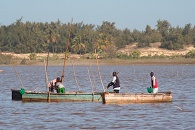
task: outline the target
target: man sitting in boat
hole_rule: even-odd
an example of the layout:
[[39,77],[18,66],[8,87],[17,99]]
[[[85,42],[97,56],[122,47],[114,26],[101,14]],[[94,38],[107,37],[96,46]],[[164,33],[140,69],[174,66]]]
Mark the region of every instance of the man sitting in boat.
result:
[[112,76],[113,74],[113,80],[108,84],[107,89],[111,86],[113,85],[113,89],[115,93],[119,93],[120,87],[120,82],[116,72],[113,72]]
[[[56,90],[58,94],[60,91],[59,88],[62,88],[63,90],[61,90],[64,93],[65,89],[64,85],[62,84],[62,78],[63,76],[62,76],[60,80],[60,77],[58,77],[55,79],[51,81],[50,81],[50,83],[48,84],[49,90],[50,92],[54,92],[54,90]],[[64,89],[63,88],[64,88]],[[64,90],[64,91],[63,91]]]
[[49,85],[48,83],[49,90],[50,92],[54,92],[54,90],[56,90],[55,86],[57,79],[52,79],[54,80],[50,81]]
[[56,86],[55,84],[57,92],[58,93],[65,93],[65,88],[63,84],[62,85],[62,80],[60,80],[60,77],[57,77],[56,82]]
[[151,79],[151,85],[153,93],[158,93],[158,83],[156,77],[155,77],[153,72],[150,73]]

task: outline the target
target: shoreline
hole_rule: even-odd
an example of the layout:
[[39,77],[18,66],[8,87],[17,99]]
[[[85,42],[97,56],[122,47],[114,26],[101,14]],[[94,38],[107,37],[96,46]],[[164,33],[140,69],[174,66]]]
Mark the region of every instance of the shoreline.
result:
[[[172,59],[133,59],[129,60],[115,59],[97,59],[99,60],[93,59],[71,59],[66,60],[66,66],[97,66],[97,64],[100,66],[114,66],[118,65],[120,66],[137,65],[182,65],[186,64],[193,65],[195,64],[195,58],[176,58]],[[45,66],[45,64],[43,60],[27,60],[25,64],[21,64],[21,59],[13,59],[12,62],[12,64],[8,64],[0,65],[1,66],[13,66],[11,65],[20,66]],[[58,60],[49,60],[48,62],[48,66],[63,66],[64,62],[64,60],[60,59]]]

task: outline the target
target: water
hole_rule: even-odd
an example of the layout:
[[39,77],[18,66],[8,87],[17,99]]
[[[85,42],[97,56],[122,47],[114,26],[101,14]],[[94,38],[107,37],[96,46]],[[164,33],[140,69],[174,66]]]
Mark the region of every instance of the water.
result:
[[[104,87],[112,80],[112,72],[117,70],[121,83],[121,92],[127,92],[134,93],[139,92],[143,93],[147,91],[146,88],[150,86],[150,72],[154,71],[159,83],[159,91],[164,91],[171,90],[173,93],[173,103],[137,104],[113,105],[105,105],[101,103],[86,102],[50,103],[23,103],[20,101],[11,101],[11,89],[20,89],[23,83],[26,90],[46,91],[44,66],[19,66],[15,67],[19,75],[15,74],[13,67],[9,66],[0,66],[0,70],[5,70],[0,73],[0,85],[1,89],[0,100],[0,129],[18,130],[21,129],[98,129],[147,129],[154,130],[159,129],[165,130],[169,129],[194,130],[195,128],[195,77],[195,65],[133,65],[129,66],[100,66],[101,79],[98,75],[98,70],[96,66],[91,67],[87,66],[75,66],[74,69],[71,67],[66,67],[65,74],[65,81],[66,91],[79,91],[91,92],[93,87],[97,91],[103,91],[101,80],[102,80]],[[48,75],[49,81],[61,75],[62,71],[62,66],[50,66],[48,69]],[[79,86],[76,85],[75,76],[77,81]],[[108,91],[112,91],[111,86]],[[22,83],[20,83],[19,76],[21,79]]]

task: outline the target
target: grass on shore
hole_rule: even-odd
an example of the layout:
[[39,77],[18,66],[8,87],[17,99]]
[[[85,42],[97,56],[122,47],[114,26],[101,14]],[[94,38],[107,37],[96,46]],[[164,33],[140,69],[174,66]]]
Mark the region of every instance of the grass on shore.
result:
[[[159,64],[169,65],[174,64],[195,64],[195,58],[180,58],[168,59],[163,58],[165,59],[131,59],[126,60],[118,59],[97,59],[99,60],[93,59],[69,59],[66,61],[66,65],[68,66],[75,65],[87,66],[94,65],[92,66],[97,65],[97,61],[98,63],[98,65],[132,65],[136,64],[139,65],[156,64],[158,65]],[[28,65],[39,66],[43,66],[45,65],[44,60],[26,60],[25,64],[21,64],[21,59],[14,59],[13,61],[12,59],[12,64],[17,65]],[[49,66],[63,66],[64,62],[64,60],[63,59],[60,59],[56,60],[49,60],[48,63]]]

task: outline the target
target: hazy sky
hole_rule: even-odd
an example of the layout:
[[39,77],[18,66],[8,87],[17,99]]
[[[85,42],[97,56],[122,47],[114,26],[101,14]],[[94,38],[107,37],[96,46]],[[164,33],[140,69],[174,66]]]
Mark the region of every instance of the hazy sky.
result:
[[131,30],[136,29],[140,30],[145,30],[146,25],[150,25],[153,29],[159,20],[166,20],[174,27],[178,26],[183,27],[190,22],[194,27],[195,23],[195,0],[0,0],[0,25],[9,25],[13,23],[18,19],[23,17],[22,22],[30,21],[31,22],[54,22],[59,19],[62,23],[67,23],[71,21],[71,18],[73,18],[73,23],[78,23],[83,22],[84,24],[88,24],[101,25],[103,21],[115,22],[115,26],[119,29],[123,29],[127,28]]

